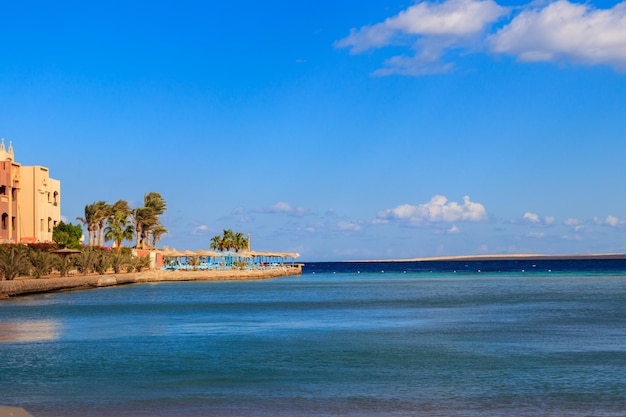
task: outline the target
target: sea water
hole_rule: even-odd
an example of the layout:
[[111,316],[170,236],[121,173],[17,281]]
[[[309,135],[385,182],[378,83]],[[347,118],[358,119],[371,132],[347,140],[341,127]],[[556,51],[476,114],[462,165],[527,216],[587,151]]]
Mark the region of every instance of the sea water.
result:
[[319,263],[306,265],[303,276],[251,282],[186,282],[146,284],[22,297],[0,302],[0,404],[24,407],[36,417],[61,416],[535,416],[626,416],[626,268],[623,262],[589,262],[580,264],[488,262],[418,263]]

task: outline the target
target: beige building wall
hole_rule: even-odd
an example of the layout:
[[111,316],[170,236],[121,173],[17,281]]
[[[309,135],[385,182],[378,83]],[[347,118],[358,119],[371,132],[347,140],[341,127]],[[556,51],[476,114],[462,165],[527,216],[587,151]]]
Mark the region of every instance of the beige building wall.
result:
[[20,217],[20,233],[22,242],[51,242],[53,229],[59,222],[61,218],[60,203],[60,181],[50,178],[48,168],[41,166],[21,166],[21,189],[19,205]]

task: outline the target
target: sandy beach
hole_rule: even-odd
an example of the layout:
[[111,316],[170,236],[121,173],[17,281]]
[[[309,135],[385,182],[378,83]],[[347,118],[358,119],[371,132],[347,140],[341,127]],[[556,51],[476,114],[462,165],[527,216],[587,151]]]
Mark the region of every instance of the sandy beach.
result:
[[177,281],[214,281],[237,280],[256,280],[269,279],[287,276],[300,275],[303,267],[299,264],[287,267],[262,270],[222,270],[200,271],[176,271],[154,270],[136,273],[58,277],[53,277],[36,279],[20,278],[9,281],[0,281],[0,299],[29,294],[85,289],[119,285],[154,282]]

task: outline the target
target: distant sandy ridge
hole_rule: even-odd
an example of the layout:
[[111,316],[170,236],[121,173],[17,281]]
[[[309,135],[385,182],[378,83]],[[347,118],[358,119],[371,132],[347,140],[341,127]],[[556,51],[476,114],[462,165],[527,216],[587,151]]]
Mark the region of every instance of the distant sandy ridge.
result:
[[587,259],[591,260],[596,259],[626,259],[626,254],[612,253],[610,254],[559,254],[555,255],[537,254],[498,254],[476,255],[445,256],[402,259],[374,260],[353,260],[348,262],[389,262],[442,261],[474,261],[497,260],[583,260]]

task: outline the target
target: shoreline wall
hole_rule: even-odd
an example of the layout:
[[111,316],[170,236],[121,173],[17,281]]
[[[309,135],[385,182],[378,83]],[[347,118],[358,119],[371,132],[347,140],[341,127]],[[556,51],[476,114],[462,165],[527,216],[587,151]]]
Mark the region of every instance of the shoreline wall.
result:
[[33,279],[19,279],[8,281],[0,281],[0,299],[5,299],[16,296],[31,294],[85,289],[119,285],[154,282],[189,281],[210,281],[259,280],[300,275],[302,274],[302,264],[281,268],[262,270],[245,270],[175,271],[152,270],[138,273],[131,273],[61,277]]

